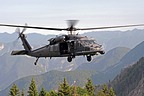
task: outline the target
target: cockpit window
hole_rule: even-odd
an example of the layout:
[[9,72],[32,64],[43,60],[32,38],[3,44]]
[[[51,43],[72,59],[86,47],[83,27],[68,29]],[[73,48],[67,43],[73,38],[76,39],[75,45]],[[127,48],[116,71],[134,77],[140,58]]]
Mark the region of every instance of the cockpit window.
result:
[[80,40],[81,44],[87,45],[92,44],[96,44],[94,40],[81,40],[81,42]]

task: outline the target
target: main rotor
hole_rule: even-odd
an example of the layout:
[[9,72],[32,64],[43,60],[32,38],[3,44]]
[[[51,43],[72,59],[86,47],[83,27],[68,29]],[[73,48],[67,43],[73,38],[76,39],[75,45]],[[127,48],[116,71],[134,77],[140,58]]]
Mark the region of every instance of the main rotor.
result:
[[67,27],[68,34],[72,35],[76,33],[72,33],[74,32],[78,29],[75,28],[75,26],[78,22],[78,20],[67,20],[68,28]]
[[34,29],[40,29],[47,30],[62,31],[68,31],[68,34],[73,35],[75,31],[82,30],[94,30],[107,29],[118,28],[131,27],[140,26],[144,26],[144,24],[134,24],[124,25],[120,25],[108,26],[100,27],[86,28],[76,28],[75,26],[78,22],[78,20],[67,20],[68,28],[58,28],[44,27],[35,26],[21,25],[6,24],[0,24],[0,26],[15,27],[29,28]]

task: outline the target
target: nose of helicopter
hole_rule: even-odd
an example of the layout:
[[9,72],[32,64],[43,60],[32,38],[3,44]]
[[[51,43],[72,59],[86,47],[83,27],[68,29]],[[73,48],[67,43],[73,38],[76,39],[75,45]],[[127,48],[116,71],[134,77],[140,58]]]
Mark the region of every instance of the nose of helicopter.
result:
[[91,50],[92,50],[96,51],[101,54],[105,54],[105,52],[102,47],[102,45],[96,45],[98,44],[91,46]]

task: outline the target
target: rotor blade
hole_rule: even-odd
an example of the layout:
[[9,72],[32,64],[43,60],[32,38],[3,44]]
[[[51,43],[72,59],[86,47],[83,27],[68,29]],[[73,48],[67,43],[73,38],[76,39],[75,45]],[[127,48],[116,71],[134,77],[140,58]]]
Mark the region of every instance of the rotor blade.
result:
[[25,33],[26,29],[27,28],[23,28],[22,32],[21,33],[22,35],[24,31]]
[[20,28],[18,26],[15,31],[17,33],[18,33],[19,36],[18,37],[16,40],[17,40],[17,42],[20,37],[21,31],[20,33]]
[[26,29],[27,23],[25,23],[25,26],[22,31],[21,33],[22,35],[24,31],[25,33]]
[[91,28],[77,28],[77,30],[90,30],[103,29],[107,29],[118,28],[129,27],[140,26],[144,26],[144,24],[137,24],[135,25],[124,25],[112,26],[99,27]]
[[0,26],[15,27],[20,27],[25,28],[38,29],[50,30],[54,30],[59,31],[68,30],[65,28],[53,28],[41,27],[32,26],[28,26],[16,25],[4,24],[0,24]]
[[[25,28],[38,29],[49,30],[62,31],[70,31],[66,28],[51,28],[43,27],[29,26],[16,25],[4,24],[0,24],[0,26],[14,27],[20,27]],[[138,24],[134,25],[125,25],[111,26],[102,27],[88,28],[75,28],[75,32],[77,30],[90,30],[103,29],[109,29],[116,28],[129,27],[140,26],[144,26],[144,24]],[[70,23],[72,27],[76,24],[76,23],[75,19],[74,21],[71,21],[74,23]]]
[[18,26],[15,31],[16,33],[20,34],[20,28]]
[[74,27],[78,22],[78,20],[67,20],[68,27]]

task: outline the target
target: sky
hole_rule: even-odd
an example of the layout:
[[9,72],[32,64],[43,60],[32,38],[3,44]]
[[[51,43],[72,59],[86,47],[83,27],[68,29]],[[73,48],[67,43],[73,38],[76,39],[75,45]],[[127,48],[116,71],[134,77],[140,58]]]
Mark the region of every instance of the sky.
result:
[[[144,0],[0,0],[0,23],[24,25],[26,23],[31,26],[55,27],[62,28],[66,28],[67,26],[66,20],[79,20],[79,22],[76,27],[80,28],[91,27],[109,26],[114,25],[140,24],[144,22]],[[57,31],[41,30],[27,29],[26,33],[34,32],[44,34],[60,34],[64,32]],[[16,28],[0,27],[0,32],[8,32],[10,33],[15,32]],[[118,30],[124,30],[124,28],[119,28],[121,29],[115,29]]]

